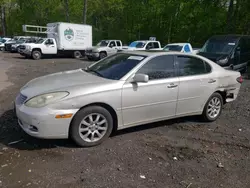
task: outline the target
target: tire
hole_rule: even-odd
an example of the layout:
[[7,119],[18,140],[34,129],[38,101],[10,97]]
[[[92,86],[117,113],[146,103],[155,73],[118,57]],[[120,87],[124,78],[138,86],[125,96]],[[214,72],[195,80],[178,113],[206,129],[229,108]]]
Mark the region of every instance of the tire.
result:
[[107,55],[105,52],[100,52],[99,57],[99,59],[102,59],[108,56]]
[[[85,108],[84,108],[78,112],[77,113],[74,117],[71,123],[70,128],[69,135],[72,140],[78,145],[82,147],[88,147],[95,146],[100,144],[106,139],[109,137],[113,129],[113,119],[109,111],[104,108],[100,106],[90,106]],[[98,137],[98,136],[96,132],[97,131],[102,135],[98,138],[94,138],[91,142],[92,135],[94,135],[94,137]],[[95,120],[97,120],[97,116],[100,116],[98,121]],[[83,132],[79,132],[81,127]],[[90,116],[92,116],[92,124],[91,121]],[[98,122],[103,124],[98,125],[97,121]],[[102,121],[106,122],[107,123],[102,123]]]
[[[204,108],[203,110],[202,117],[204,121],[211,122],[215,121],[221,114],[223,105],[223,100],[222,96],[218,93],[216,92],[217,93],[213,93],[210,97],[206,103]],[[214,111],[214,118],[212,115],[213,113],[210,111]],[[214,102],[215,105],[214,106],[213,103]],[[220,104],[218,105],[215,104]],[[217,109],[217,113],[216,111]]]
[[78,59],[82,57],[82,55],[80,51],[74,51],[74,58]]
[[88,60],[91,61],[93,60],[93,57],[89,56],[87,56]]
[[0,51],[4,51],[4,48],[2,47],[1,46]]
[[249,72],[248,71],[248,65],[247,65],[239,72],[242,74]]
[[38,60],[41,59],[42,54],[41,53],[41,52],[37,50],[33,50],[35,51],[32,51],[32,57],[34,60]]

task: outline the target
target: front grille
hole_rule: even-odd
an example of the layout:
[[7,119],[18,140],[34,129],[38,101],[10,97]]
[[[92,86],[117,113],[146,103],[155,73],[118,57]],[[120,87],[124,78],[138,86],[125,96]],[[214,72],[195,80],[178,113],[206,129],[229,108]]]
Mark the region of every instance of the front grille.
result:
[[92,53],[92,50],[86,50],[86,53]]
[[12,44],[5,44],[5,51],[11,51]]
[[20,45],[19,48],[21,50],[25,50],[25,45]]
[[17,105],[21,105],[24,104],[24,103],[26,100],[28,98],[20,93],[17,97],[16,102]]

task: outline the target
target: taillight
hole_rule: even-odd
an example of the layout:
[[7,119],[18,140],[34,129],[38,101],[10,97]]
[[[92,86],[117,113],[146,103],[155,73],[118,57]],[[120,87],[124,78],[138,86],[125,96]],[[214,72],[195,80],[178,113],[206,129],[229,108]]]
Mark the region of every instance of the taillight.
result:
[[243,77],[241,76],[236,79],[238,83],[239,82],[240,84],[243,83]]

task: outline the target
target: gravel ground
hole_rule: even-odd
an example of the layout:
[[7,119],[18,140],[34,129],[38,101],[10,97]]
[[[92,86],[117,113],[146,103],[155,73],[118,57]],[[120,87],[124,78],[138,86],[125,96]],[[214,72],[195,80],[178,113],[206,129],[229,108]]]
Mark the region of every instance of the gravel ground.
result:
[[[145,125],[120,131],[99,146],[90,148],[77,148],[70,140],[41,140],[29,137],[18,127],[17,120],[12,111],[13,101],[19,90],[26,82],[38,76],[60,71],[84,67],[90,63],[84,60],[64,59],[45,59],[37,61],[22,59],[18,54],[0,53],[0,74],[6,69],[7,81],[4,89],[0,91],[0,187],[48,187],[52,187],[117,188],[214,188],[222,187],[229,188],[250,188],[250,123],[250,80],[245,80],[241,88],[240,95],[235,102],[225,105],[224,110],[220,118],[215,123],[200,123],[197,117],[191,117]],[[21,141],[17,143],[10,143],[14,141]]]

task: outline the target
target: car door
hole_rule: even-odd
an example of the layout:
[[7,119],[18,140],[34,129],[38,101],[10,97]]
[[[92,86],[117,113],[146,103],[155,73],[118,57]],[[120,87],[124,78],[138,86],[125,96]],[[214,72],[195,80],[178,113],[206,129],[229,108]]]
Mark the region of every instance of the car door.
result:
[[122,46],[121,41],[116,41],[117,49],[117,50],[122,49]]
[[145,48],[147,50],[153,49],[154,47],[154,46],[153,42],[148,42]]
[[176,66],[178,67],[179,85],[178,101],[177,104],[176,115],[179,116],[198,113],[201,112],[205,102],[207,101],[209,97],[215,90],[217,86],[217,81],[216,76],[212,74],[212,70],[210,65],[206,62],[199,58],[191,56],[183,55],[176,55]]
[[44,42],[43,53],[46,54],[56,54],[57,52],[57,48],[55,44],[53,39],[48,39]]
[[109,54],[107,55],[112,55],[116,53],[117,51],[117,47],[115,41],[110,41],[109,45],[107,46],[109,47],[107,53]]
[[123,120],[124,126],[129,126],[136,125],[169,118],[175,116],[178,90],[179,80],[176,76],[174,61],[174,56],[170,55],[161,55],[151,59],[138,70],[135,74],[145,74],[149,76],[149,81],[146,83],[132,83],[128,81],[123,85],[122,94],[122,108]]

